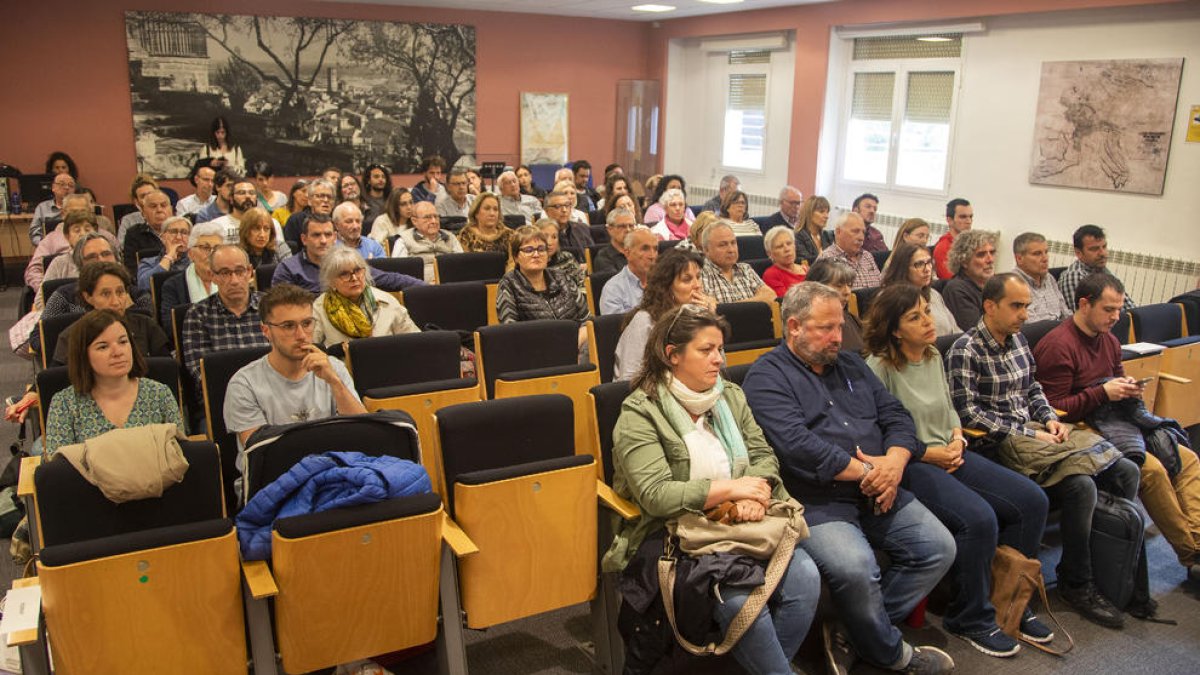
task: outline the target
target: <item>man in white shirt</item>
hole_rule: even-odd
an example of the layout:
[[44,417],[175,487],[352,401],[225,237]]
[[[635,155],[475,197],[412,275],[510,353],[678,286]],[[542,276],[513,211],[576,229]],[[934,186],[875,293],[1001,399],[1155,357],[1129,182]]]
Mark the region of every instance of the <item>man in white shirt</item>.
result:
[[201,160],[194,168],[192,173],[189,177],[189,181],[196,189],[194,194],[183,197],[176,203],[175,214],[179,216],[185,216],[199,211],[214,201],[215,197],[215,188],[214,181],[216,173],[210,166]]
[[648,276],[658,257],[658,238],[646,226],[637,226],[625,236],[624,246],[628,264],[605,284],[600,299],[600,314],[625,313],[637,307],[641,302]]

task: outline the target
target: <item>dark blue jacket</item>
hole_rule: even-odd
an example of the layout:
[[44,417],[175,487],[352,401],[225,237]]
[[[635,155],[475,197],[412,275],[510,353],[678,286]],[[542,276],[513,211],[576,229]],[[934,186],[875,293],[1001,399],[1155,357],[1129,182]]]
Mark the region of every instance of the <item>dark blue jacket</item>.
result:
[[[920,461],[925,446],[918,442],[913,419],[900,402],[889,392],[859,356],[841,351],[836,362],[818,376],[783,343],[757,360],[748,373],[742,386],[755,418],[779,458],[781,474],[788,492],[805,505],[805,517],[810,526],[829,521],[856,521],[864,498],[855,482],[834,480],[848,465],[858,446],[868,455],[883,455],[889,447],[901,446],[913,452],[912,461]],[[901,507],[913,498],[910,493],[900,488],[894,508]]]

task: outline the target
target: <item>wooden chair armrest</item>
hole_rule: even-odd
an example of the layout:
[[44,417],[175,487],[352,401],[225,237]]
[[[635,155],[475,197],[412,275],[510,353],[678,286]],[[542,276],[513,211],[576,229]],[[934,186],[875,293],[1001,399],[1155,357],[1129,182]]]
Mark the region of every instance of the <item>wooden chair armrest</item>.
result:
[[442,538],[450,547],[457,557],[462,557],[479,552],[477,545],[470,538],[448,515],[444,515],[442,531]]
[[1161,372],[1158,374],[1159,380],[1171,383],[1188,385],[1193,381],[1189,378],[1178,376],[1169,373]]
[[635,519],[640,516],[640,509],[633,503],[625,499],[619,495],[609,486],[601,481],[597,481],[597,495],[601,504],[620,516],[625,520],[630,521]]
[[986,436],[986,432],[982,430],[971,428],[963,428],[963,432],[965,436],[972,438],[982,438]]
[[251,595],[255,600],[277,596],[279,592],[277,585],[270,570],[265,561],[256,560],[254,561],[242,561],[242,572]]
[[205,441],[209,440],[207,434],[202,433],[198,434],[194,434],[186,436],[186,440],[191,441]]
[[33,475],[36,469],[42,462],[43,457],[39,455],[35,456],[26,457],[21,460],[17,489],[17,495],[22,498],[27,497],[33,497],[34,489]]
[[1056,408],[1053,408],[1053,409],[1055,413],[1060,419],[1066,416],[1067,412],[1064,410]]
[[10,595],[5,606],[5,611],[15,614],[30,615],[34,616],[34,627],[10,631],[6,637],[8,647],[20,647],[36,643],[39,638],[38,624],[41,612],[41,604],[40,583],[37,577],[14,579],[12,583],[12,590],[31,588],[39,589],[35,594],[26,598],[29,602],[19,602]]

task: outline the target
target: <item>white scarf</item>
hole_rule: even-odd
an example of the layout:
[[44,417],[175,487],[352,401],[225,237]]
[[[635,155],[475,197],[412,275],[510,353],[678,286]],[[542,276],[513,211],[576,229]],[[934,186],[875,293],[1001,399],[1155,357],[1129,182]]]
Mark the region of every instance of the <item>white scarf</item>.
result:
[[708,413],[720,398],[722,393],[722,387],[715,386],[704,392],[696,392],[685,385],[673,376],[668,376],[668,388],[676,400],[691,414],[695,416],[700,416]]

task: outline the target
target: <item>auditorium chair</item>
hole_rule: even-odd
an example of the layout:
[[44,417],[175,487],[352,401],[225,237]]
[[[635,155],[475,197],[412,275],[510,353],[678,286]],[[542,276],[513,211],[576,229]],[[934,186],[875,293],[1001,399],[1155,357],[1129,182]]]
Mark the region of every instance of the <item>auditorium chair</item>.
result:
[[60,336],[84,314],[82,313],[70,313],[42,319],[38,322],[40,345],[40,362],[42,368],[49,368]]
[[184,270],[170,270],[153,273],[150,278],[150,286],[151,298],[155,321],[164,329],[169,328],[163,323],[162,306],[162,290],[165,283],[171,278],[177,275],[184,273]]
[[1200,336],[1188,336],[1183,306],[1175,303],[1163,303],[1133,308],[1128,313],[1132,322],[1134,338],[1138,341],[1160,344],[1166,347],[1160,354],[1157,394],[1153,409],[1156,414],[1177,420],[1184,428],[1200,422]]
[[760,260],[769,258],[762,235],[740,235],[736,237],[736,242],[738,249],[738,259],[744,262],[752,260]]
[[237,496],[233,487],[239,475],[236,463],[238,448],[236,435],[228,431],[224,418],[224,404],[227,385],[234,374],[243,367],[269,353],[270,347],[260,346],[208,352],[200,360],[201,389],[207,428],[207,438],[217,444],[221,454],[221,466],[226,498],[231,513],[237,510]]
[[437,255],[434,259],[434,275],[435,283],[440,284],[465,281],[473,281],[496,282],[505,274],[508,256],[502,252],[490,251],[486,252],[454,253]]
[[[435,465],[437,437],[434,428],[433,414],[447,405],[481,400],[478,380],[461,378],[460,337],[455,331],[428,331],[416,333],[351,340],[347,345],[347,365],[351,366],[355,387],[368,411],[387,410],[403,410],[412,417],[416,425],[422,449],[422,460],[431,477],[440,475],[439,467]],[[438,494],[445,494],[445,486],[434,484]]]
[[717,304],[716,313],[726,319],[731,328],[731,335],[725,346],[726,366],[751,363],[761,355],[769,351],[778,345],[777,321],[774,316],[778,310],[778,303],[747,302]]
[[[67,366],[57,366],[40,371],[36,377],[36,385],[39,397],[38,416],[42,435],[45,435],[48,410],[55,394],[71,386]],[[169,357],[146,357],[147,371],[146,377],[166,385],[170,388],[172,394],[180,405],[182,416],[180,367],[177,361]]]
[[622,326],[625,320],[625,314],[597,315],[592,321],[595,338],[596,351],[593,360],[597,364],[601,383],[613,382],[614,377],[616,348],[622,333]]
[[591,311],[593,316],[599,316],[601,313],[600,301],[604,287],[618,272],[606,272],[604,273],[593,273],[589,274],[586,280],[586,291],[589,301]]
[[403,274],[419,279],[424,279],[424,260],[418,256],[408,256],[404,257],[391,257],[373,258],[365,262],[374,269]]
[[274,273],[277,267],[276,263],[259,265],[255,270],[255,274],[256,290],[260,292],[266,292],[272,285]]
[[[423,330],[437,329],[461,331],[469,334],[479,327],[489,324],[488,290],[484,282],[473,281],[411,287],[404,292],[404,304],[415,324]],[[493,300],[491,314],[495,313]]]

